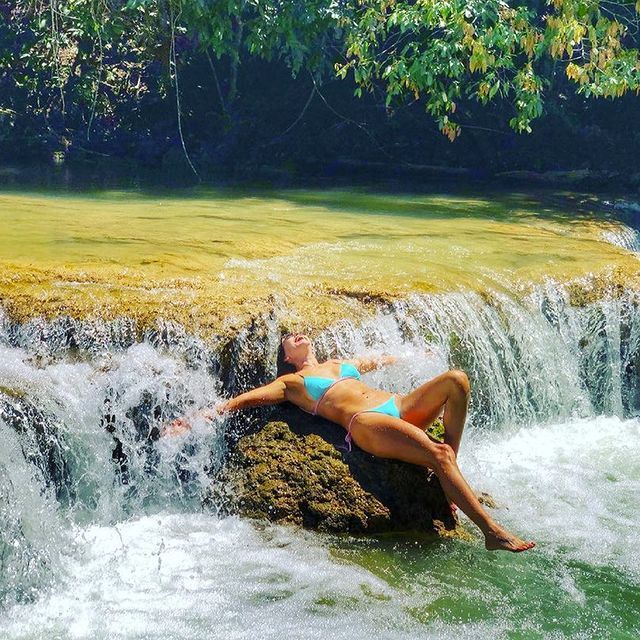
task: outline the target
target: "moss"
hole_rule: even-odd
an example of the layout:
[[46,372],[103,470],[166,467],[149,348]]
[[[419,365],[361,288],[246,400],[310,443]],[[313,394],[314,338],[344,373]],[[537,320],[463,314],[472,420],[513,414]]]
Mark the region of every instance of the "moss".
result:
[[594,275],[572,281],[568,284],[569,302],[572,306],[583,307],[607,298],[619,298],[629,290],[640,291],[640,272],[616,268],[607,273]]
[[464,370],[468,370],[472,368],[472,363],[470,360],[470,352],[462,337],[454,331],[449,333],[449,346],[450,362],[451,366],[459,368]]
[[494,498],[489,494],[485,492],[481,492],[481,493],[477,495],[478,501],[486,507],[493,509],[497,508],[497,504]]
[[469,542],[476,540],[476,537],[462,526],[458,526],[454,528],[448,528],[443,522],[436,520],[434,523],[434,529],[439,536],[443,538],[463,540]]
[[445,432],[443,423],[440,419],[436,419],[427,429],[427,434],[432,438],[440,442],[444,442],[444,436]]
[[[234,509],[245,516],[293,524],[321,531],[340,533],[367,533],[404,530],[437,531],[434,521],[438,517],[451,530],[455,525],[439,485],[420,468],[393,461],[378,459],[356,450],[343,454],[318,434],[298,435],[284,422],[270,422],[259,433],[241,438],[223,478],[232,488]],[[443,427],[435,425],[433,433],[437,435]]]
[[26,393],[22,390],[12,388],[0,385],[0,395],[4,395],[10,398],[21,399],[25,397]]
[[159,320],[177,323],[199,337],[207,339],[231,337],[248,324],[262,311],[271,311],[275,306],[285,310],[286,324],[293,330],[301,328],[308,330],[308,318],[314,318],[313,330],[318,331],[346,317],[364,318],[377,310],[379,301],[393,299],[395,294],[371,291],[370,297],[353,298],[320,286],[307,290],[296,290],[294,295],[285,292],[276,299],[259,279],[253,284],[216,282],[214,286],[207,280],[200,278],[153,279],[115,270],[67,269],[63,267],[39,268],[2,264],[0,276],[0,305],[13,321],[24,322],[34,317],[43,317],[49,320],[62,316],[80,320],[111,320],[124,317],[134,320],[139,338],[148,328],[154,328]]

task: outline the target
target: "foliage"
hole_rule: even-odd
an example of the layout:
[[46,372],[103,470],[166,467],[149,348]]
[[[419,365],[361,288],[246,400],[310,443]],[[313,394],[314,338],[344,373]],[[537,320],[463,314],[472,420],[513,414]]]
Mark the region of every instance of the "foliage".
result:
[[388,108],[406,99],[424,100],[427,111],[436,118],[442,131],[452,140],[461,132],[455,117],[459,103],[468,98],[485,104],[499,97],[510,100],[516,110],[509,123],[517,131],[531,132],[531,121],[542,113],[544,92],[552,89],[561,64],[568,79],[577,85],[577,91],[587,96],[619,97],[628,91],[640,89],[640,59],[638,53],[639,3],[586,0],[551,0],[548,6],[539,2],[506,2],[502,0],[369,0],[360,2],[356,15],[347,24],[347,60],[335,67],[342,78],[351,72],[358,87],[355,91],[372,90],[378,80],[384,83]]
[[[49,88],[68,89],[74,75],[82,75],[82,81],[89,85],[96,82],[97,75],[116,65],[124,70],[136,65],[150,65],[153,61],[171,64],[170,41],[178,37],[183,52],[208,51],[218,60],[224,56],[239,62],[243,48],[250,54],[267,58],[277,56],[285,60],[295,75],[304,64],[315,69],[326,63],[319,40],[324,40],[335,21],[330,0],[315,0],[307,2],[279,2],[275,0],[242,0],[222,2],[210,0],[44,0],[40,1],[12,0],[0,13],[0,72],[7,73],[17,57],[21,71],[30,76],[29,89],[33,91]],[[21,87],[28,78],[22,74],[15,84]],[[91,91],[83,98],[90,99]]]
[[18,130],[51,137],[66,146],[81,133],[88,140],[95,130],[107,133],[123,127],[151,131],[149,120],[157,122],[169,112],[180,123],[181,112],[191,113],[179,100],[190,101],[201,84],[181,90],[178,76],[191,66],[200,70],[205,63],[211,74],[209,104],[216,104],[228,130],[237,119],[238,77],[243,64],[252,59],[280,60],[295,75],[311,72],[315,86],[335,73],[341,78],[353,78],[356,96],[384,89],[382,102],[390,112],[407,103],[421,102],[451,141],[457,137],[474,101],[482,105],[495,101],[511,106],[510,124],[517,132],[531,131],[531,122],[543,112],[543,100],[573,90],[586,97],[616,98],[640,88],[640,61],[638,50],[640,1],[568,0],[509,2],[500,0],[128,0],[6,0],[0,8],[0,140]]
[[106,122],[117,126],[120,122],[117,110],[125,103],[135,103],[151,89],[162,95],[162,75],[152,73],[157,59],[157,40],[153,26],[141,16],[125,16],[120,5],[102,0],[52,0],[48,2],[14,2],[9,4],[0,20],[0,45],[5,56],[0,62],[0,84],[6,107],[12,108],[17,118],[35,123],[48,132],[65,131],[65,127],[90,128],[97,111]]

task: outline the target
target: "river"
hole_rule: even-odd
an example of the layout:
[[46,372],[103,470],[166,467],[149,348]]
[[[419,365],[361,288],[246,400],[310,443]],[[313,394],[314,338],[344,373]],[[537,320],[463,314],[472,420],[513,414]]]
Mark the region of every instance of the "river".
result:
[[[14,188],[0,192],[2,311],[0,324],[0,638],[354,638],[636,638],[640,633],[640,563],[635,547],[640,489],[640,314],[635,275],[638,270],[637,231],[614,216],[590,209],[571,194],[489,192],[391,193],[367,189],[299,190],[44,190]],[[370,383],[403,392],[452,365],[466,368],[474,393],[459,465],[474,487],[495,497],[497,520],[538,544],[534,551],[519,555],[487,553],[479,540],[426,540],[412,534],[361,538],[322,535],[228,516],[201,501],[226,453],[225,422],[198,424],[188,437],[155,441],[148,436],[158,425],[192,406],[203,406],[272,373],[282,326],[310,328],[321,355],[342,357],[363,353],[396,353],[399,363],[368,375]],[[234,328],[233,348],[225,353],[221,337]]]

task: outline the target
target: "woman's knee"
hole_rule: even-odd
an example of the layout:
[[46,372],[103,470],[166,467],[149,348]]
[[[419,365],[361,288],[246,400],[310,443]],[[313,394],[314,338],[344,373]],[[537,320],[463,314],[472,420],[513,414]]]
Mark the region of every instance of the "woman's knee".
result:
[[447,444],[443,443],[441,444],[436,444],[434,447],[433,455],[435,463],[435,471],[444,470],[456,464],[456,456],[452,447]]
[[447,372],[448,378],[458,391],[463,393],[467,397],[470,393],[470,384],[469,379],[467,375],[463,370],[458,369],[454,369]]

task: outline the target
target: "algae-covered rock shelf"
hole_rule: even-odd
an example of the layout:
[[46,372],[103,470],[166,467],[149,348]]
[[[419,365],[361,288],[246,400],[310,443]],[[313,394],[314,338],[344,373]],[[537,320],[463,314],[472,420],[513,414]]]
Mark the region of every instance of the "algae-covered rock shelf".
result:
[[443,293],[462,290],[482,293],[500,289],[519,296],[551,278],[559,282],[614,279],[633,289],[640,280],[640,264],[630,248],[629,235],[636,232],[608,212],[586,210],[573,199],[555,194],[494,192],[447,194],[378,193],[364,189],[315,191],[310,190],[202,189],[175,193],[167,190],[86,192],[0,193],[0,214],[4,231],[0,238],[0,304],[13,320],[23,322],[34,317],[108,320],[133,319],[140,336],[160,321],[177,323],[191,333],[206,339],[235,334],[260,314],[276,310],[282,327],[320,331],[346,318],[357,321],[372,316],[380,307],[416,293]]
[[342,451],[335,441],[344,438],[343,430],[325,421],[311,418],[297,418],[290,413],[288,422],[270,422],[255,434],[242,437],[238,442],[225,471],[219,479],[230,496],[227,507],[245,516],[335,533],[380,533],[392,531],[413,531],[432,532],[455,527],[456,522],[436,478],[423,469],[395,461],[377,459],[355,447],[350,452]]

